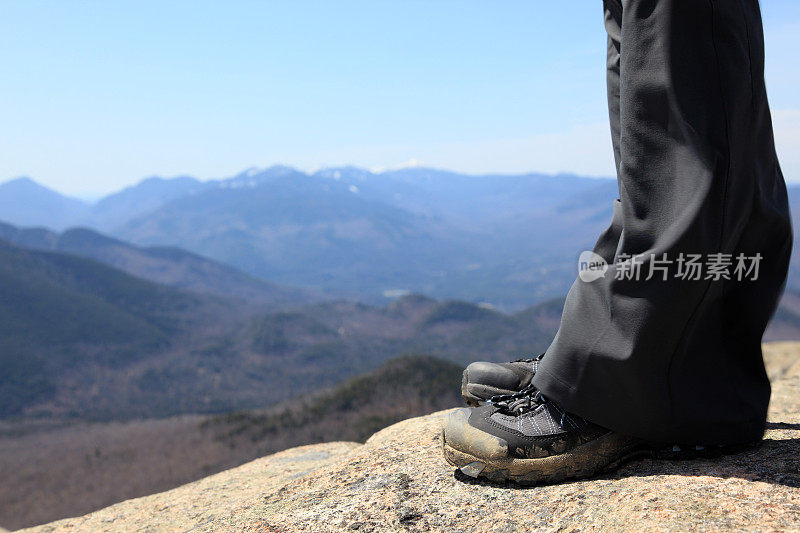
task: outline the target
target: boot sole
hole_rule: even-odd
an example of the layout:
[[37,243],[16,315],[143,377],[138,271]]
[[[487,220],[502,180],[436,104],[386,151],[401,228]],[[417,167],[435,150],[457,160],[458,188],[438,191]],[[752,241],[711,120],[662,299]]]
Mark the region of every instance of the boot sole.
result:
[[442,434],[444,456],[448,463],[457,468],[464,474],[473,478],[481,477],[497,483],[513,482],[523,486],[556,483],[569,479],[583,479],[614,470],[623,464],[633,459],[680,460],[712,459],[753,450],[759,447],[763,441],[743,444],[729,445],[682,447],[678,445],[668,446],[648,443],[636,438],[614,433],[610,433],[576,448],[569,453],[542,458],[530,459],[513,458],[509,457],[495,460],[486,460],[458,450],[447,444]]
[[483,459],[453,448],[442,439],[444,456],[448,463],[454,466],[466,475],[474,478],[481,477],[497,483],[509,481],[522,485],[531,485],[555,483],[569,479],[581,479],[594,476],[605,470],[613,469],[622,463],[633,458],[648,455],[649,451],[640,439],[615,433],[610,433],[576,447],[568,453],[533,459],[507,457],[496,459]]

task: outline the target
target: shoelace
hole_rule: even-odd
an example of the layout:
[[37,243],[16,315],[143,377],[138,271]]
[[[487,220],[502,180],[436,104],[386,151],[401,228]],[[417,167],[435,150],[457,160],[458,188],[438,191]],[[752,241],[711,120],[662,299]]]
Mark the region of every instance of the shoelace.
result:
[[501,410],[505,411],[512,414],[519,415],[534,409],[547,402],[547,400],[540,391],[536,389],[533,385],[529,385],[514,394],[496,396],[489,399],[488,403],[496,406]]

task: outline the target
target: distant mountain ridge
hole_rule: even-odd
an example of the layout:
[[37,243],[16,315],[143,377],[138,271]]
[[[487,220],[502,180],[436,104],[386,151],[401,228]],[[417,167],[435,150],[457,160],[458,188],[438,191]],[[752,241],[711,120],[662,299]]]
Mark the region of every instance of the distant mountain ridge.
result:
[[[558,203],[600,183],[595,179],[564,175],[556,177],[541,175],[476,177],[432,169],[412,168],[375,173],[352,167],[325,169],[309,175],[283,165],[263,169],[251,168],[230,178],[202,182],[189,177],[167,179],[151,178],[104,198],[92,206],[84,205],[69,222],[43,217],[36,201],[27,201],[29,213],[1,212],[0,219],[18,225],[58,228],[85,226],[139,245],[175,246],[231,265],[251,275],[282,284],[308,287],[373,303],[388,303],[383,294],[395,291],[424,292],[438,297],[490,302],[514,310],[564,293],[573,277],[573,251],[591,243],[593,229],[583,227],[579,216],[559,221],[566,234],[552,239],[550,213]],[[610,200],[590,208],[592,214],[609,212]]]
[[210,185],[188,176],[180,176],[172,178],[152,177],[146,178],[138,183],[106,196],[93,203],[70,197],[43,186],[27,177],[16,178],[0,184],[0,219],[18,226],[36,226],[58,231],[77,226],[87,226],[107,232],[133,218],[161,206],[171,199],[187,195]]
[[0,218],[23,226],[44,226],[58,230],[71,226],[88,215],[91,206],[82,201],[62,195],[35,182],[27,177],[21,177],[0,184]]
[[101,234],[86,228],[73,228],[59,234],[44,228],[18,228],[0,221],[0,239],[19,246],[38,250],[63,252],[93,259],[137,277],[176,288],[228,297],[234,297],[269,305],[301,305],[321,298],[306,291],[277,285],[248,275],[229,266],[174,247],[139,247]]
[[114,234],[141,244],[173,244],[234,265],[254,275],[288,284],[316,287],[328,292],[373,303],[387,302],[382,293],[396,289],[427,293],[436,297],[486,301],[514,310],[564,293],[574,278],[574,251],[590,246],[610,212],[614,189],[605,186],[608,199],[561,216],[559,206],[575,196],[614,181],[564,175],[556,177],[536,174],[521,176],[471,176],[424,168],[394,170],[377,174],[351,167],[321,170],[309,176],[288,167],[273,167],[264,170],[252,169],[226,180],[208,182],[208,188],[186,197],[178,198],[118,228]]
[[208,186],[195,178],[186,176],[170,178],[152,177],[143,180],[118,192],[105,196],[92,206],[90,216],[83,223],[102,230],[107,231],[125,224],[129,220],[159,207],[173,199],[192,194]]
[[[374,172],[354,167],[328,168],[309,174],[282,165],[264,169],[252,168],[228,178],[201,182],[193,178],[150,178],[105,198],[81,211],[70,198],[54,212],[74,214],[68,224],[62,215],[52,225],[82,225],[141,246],[174,246],[230,265],[250,275],[284,285],[302,286],[374,304],[387,304],[398,291],[421,292],[438,298],[488,302],[511,311],[566,293],[575,276],[578,252],[590,248],[610,219],[612,202],[617,196],[616,180],[563,175],[551,176],[539,174],[474,176],[420,167]],[[18,224],[51,226],[45,205],[53,199],[51,190],[47,201],[31,202],[27,212],[21,207],[0,212],[0,220]],[[800,289],[800,262],[794,258],[788,286]],[[800,187],[789,187],[791,206],[800,206]],[[0,206],[15,202],[7,189],[0,185]]]

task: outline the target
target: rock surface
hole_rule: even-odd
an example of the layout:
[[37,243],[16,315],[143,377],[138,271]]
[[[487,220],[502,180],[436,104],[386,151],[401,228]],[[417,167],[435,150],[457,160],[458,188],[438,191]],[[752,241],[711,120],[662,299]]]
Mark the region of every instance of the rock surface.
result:
[[570,531],[586,529],[633,530],[741,530],[780,531],[800,529],[800,369],[797,344],[771,347],[766,356],[774,383],[768,430],[760,449],[718,459],[674,462],[645,460],[629,463],[619,471],[597,479],[530,488],[477,483],[463,477],[443,461],[440,450],[440,425],[443,412],[400,422],[373,435],[365,444],[338,442],[299,447],[268,456],[242,466],[163,493],[123,502],[82,517],[58,521],[31,529],[40,532],[71,531],[253,531],[283,532],[362,531]]

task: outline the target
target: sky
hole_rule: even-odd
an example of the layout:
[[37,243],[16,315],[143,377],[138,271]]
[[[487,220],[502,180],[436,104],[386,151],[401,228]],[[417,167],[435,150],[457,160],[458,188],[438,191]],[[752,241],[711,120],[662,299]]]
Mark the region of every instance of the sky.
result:
[[[472,0],[203,1],[135,2],[0,0],[0,182],[23,175],[62,192],[87,198],[114,191],[148,176],[190,175],[203,179],[227,177],[247,168],[285,164],[304,170],[350,164],[374,170],[416,164],[472,173],[570,172],[593,176],[613,176],[605,92],[605,38],[601,0],[546,1],[538,0],[491,2]],[[800,3],[796,0],[762,0],[767,52],[767,81],[779,154],[787,181],[800,182]]]

